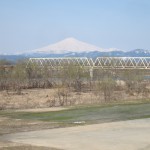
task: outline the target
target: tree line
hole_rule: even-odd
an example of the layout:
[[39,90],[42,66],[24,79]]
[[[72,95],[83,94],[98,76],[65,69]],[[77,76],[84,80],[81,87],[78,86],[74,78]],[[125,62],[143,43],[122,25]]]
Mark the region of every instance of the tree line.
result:
[[[141,94],[145,98],[149,96],[150,90],[146,87],[148,87],[150,83],[149,79],[144,78],[147,71],[143,70],[137,70],[132,69],[125,70],[109,69],[93,69],[93,77],[91,80],[90,72],[90,68],[85,68],[75,64],[65,65],[62,68],[54,69],[46,65],[42,67],[35,63],[31,63],[27,65],[27,60],[18,61],[16,64],[14,64],[6,60],[0,60],[0,91],[5,90],[8,92],[11,90],[15,91],[17,94],[21,94],[23,89],[44,88],[56,88],[58,92],[57,92],[61,105],[67,105],[68,95],[70,91],[81,93],[82,92],[90,92],[94,93],[98,97],[104,97],[104,102],[109,102],[113,100],[118,98],[114,96],[115,91],[122,91],[124,90],[129,94],[133,95],[133,94],[137,95]],[[3,67],[5,66],[13,66],[11,67]],[[119,92],[118,93],[119,98]]]

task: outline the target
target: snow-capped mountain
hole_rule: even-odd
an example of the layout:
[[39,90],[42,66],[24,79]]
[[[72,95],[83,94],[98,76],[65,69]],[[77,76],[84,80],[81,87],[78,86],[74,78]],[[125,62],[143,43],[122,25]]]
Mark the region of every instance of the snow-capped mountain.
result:
[[55,54],[59,54],[71,52],[78,52],[76,53],[84,52],[99,51],[103,51],[103,49],[93,45],[80,41],[74,38],[68,38],[66,39],[65,39],[59,42],[49,45],[45,47],[33,50],[31,51],[33,52],[40,53]]
[[130,51],[126,53],[128,56],[133,57],[131,56],[136,57],[150,57],[150,50],[139,49],[135,49],[135,50]]
[[114,51],[118,51],[118,49],[116,48],[110,48],[106,49],[95,46],[96,45],[89,44],[85,42],[83,42],[71,37],[72,38],[67,38],[63,40],[53,44],[49,45],[45,47],[33,50],[31,52],[41,53],[54,54],[60,54],[72,52],[76,53],[89,52],[97,51],[102,52]]

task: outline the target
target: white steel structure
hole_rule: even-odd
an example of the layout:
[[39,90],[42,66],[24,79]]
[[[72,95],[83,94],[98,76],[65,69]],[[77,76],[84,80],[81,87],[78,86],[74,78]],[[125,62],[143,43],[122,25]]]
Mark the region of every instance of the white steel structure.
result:
[[65,66],[72,65],[82,67],[92,68],[99,69],[97,68],[106,69],[150,69],[150,57],[97,57],[95,61],[91,58],[83,57],[68,57],[70,58],[65,57],[63,58],[30,58],[28,62],[29,65],[29,63],[33,64],[37,64],[42,67],[46,66],[45,65],[55,69],[56,68],[64,68]]
[[55,69],[56,68],[64,68],[66,66],[72,66],[70,65],[74,66],[85,67],[89,67],[94,66],[94,64],[93,60],[85,57],[67,57],[69,58],[65,57],[67,58],[63,57],[65,58],[30,58],[28,62],[29,65],[29,63],[33,64],[37,64],[42,67],[47,66],[48,66]]
[[95,60],[94,65],[96,67],[106,69],[150,69],[150,57],[99,57]]

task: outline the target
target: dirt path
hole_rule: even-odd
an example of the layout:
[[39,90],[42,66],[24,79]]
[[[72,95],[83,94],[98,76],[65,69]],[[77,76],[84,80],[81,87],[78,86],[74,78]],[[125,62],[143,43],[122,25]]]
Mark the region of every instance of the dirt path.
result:
[[18,112],[44,112],[53,111],[57,111],[66,110],[70,108],[64,107],[52,107],[50,108],[43,108],[29,109],[19,109],[15,111]]
[[13,142],[16,142],[26,144],[30,144],[38,146],[54,147],[59,149],[70,150],[84,150],[82,149],[91,150],[145,150],[149,150],[150,148],[150,119],[141,119],[139,120],[125,121],[110,123],[83,126],[64,128],[46,130],[21,133],[5,135],[0,138],[0,140],[9,140]]
[[43,147],[38,146],[34,146],[26,144],[14,143],[15,142],[4,141],[0,141],[0,150],[59,150],[54,148],[45,147],[41,146]]

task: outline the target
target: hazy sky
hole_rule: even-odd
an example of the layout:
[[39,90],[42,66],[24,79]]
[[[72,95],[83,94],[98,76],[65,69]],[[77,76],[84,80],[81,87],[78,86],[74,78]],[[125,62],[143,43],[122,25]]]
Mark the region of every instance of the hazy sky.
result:
[[0,53],[6,53],[21,52],[30,50],[42,47],[58,41],[68,37],[73,37],[78,39],[95,45],[104,48],[109,48],[113,47],[118,48],[124,50],[130,50],[138,48],[150,49],[150,0],[0,0]]

